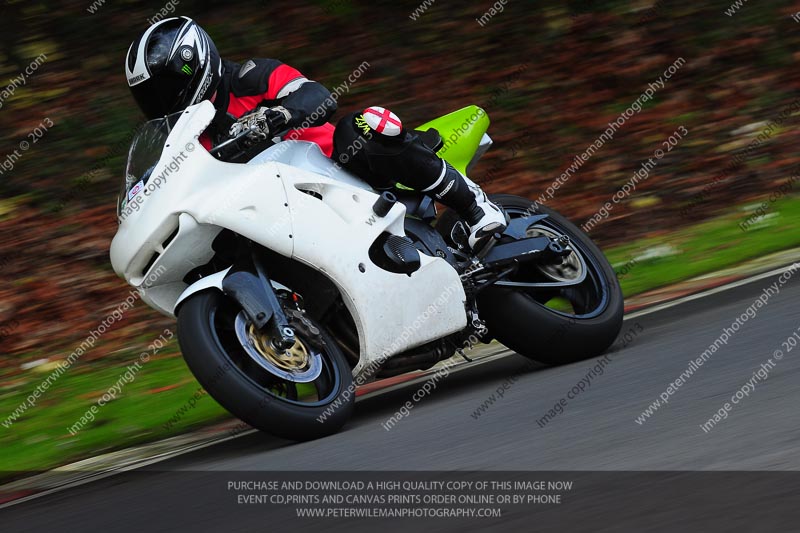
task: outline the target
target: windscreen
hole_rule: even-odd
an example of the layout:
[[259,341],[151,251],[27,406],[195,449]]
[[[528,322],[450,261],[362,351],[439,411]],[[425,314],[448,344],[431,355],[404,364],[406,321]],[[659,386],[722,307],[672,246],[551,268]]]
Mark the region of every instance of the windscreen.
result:
[[150,121],[144,124],[135,136],[130,146],[124,179],[118,200],[117,213],[118,218],[130,200],[142,191],[160,158],[169,133],[181,116],[181,112]]

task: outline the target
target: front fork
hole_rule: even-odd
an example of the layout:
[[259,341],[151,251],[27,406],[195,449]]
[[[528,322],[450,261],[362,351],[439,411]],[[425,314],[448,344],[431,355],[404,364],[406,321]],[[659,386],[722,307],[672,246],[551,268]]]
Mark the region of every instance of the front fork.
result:
[[276,348],[283,350],[290,348],[295,344],[295,333],[289,322],[277,296],[261,259],[249,240],[246,247],[241,245],[235,265],[222,280],[222,289],[224,293],[234,299],[241,307],[252,324],[262,331],[269,329],[270,337]]

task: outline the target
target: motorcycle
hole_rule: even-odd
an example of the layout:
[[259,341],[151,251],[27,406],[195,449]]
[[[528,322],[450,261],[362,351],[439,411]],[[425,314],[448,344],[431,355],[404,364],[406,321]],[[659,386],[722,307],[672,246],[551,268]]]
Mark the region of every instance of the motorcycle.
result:
[[[110,257],[115,272],[140,291],[143,301],[158,311],[177,319],[179,344],[188,367],[207,392],[229,412],[257,429],[292,440],[314,439],[337,432],[353,413],[356,386],[375,380],[433,366],[456,355],[468,339],[496,340],[521,355],[549,364],[563,364],[599,355],[611,345],[622,326],[623,298],[615,273],[602,253],[580,229],[551,209],[509,193],[490,197],[507,213],[508,227],[475,252],[468,247],[466,225],[449,209],[440,215],[431,198],[405,189],[377,191],[324,155],[316,144],[302,141],[275,142],[245,164],[221,162],[197,141],[214,116],[213,104],[204,101],[182,112],[146,123],[132,141],[117,210],[119,228],[111,244]],[[486,113],[474,105],[434,120],[419,129],[424,141],[465,175],[491,144]],[[461,135],[444,143],[438,132],[452,129],[461,125]],[[247,131],[227,143],[244,142]]]

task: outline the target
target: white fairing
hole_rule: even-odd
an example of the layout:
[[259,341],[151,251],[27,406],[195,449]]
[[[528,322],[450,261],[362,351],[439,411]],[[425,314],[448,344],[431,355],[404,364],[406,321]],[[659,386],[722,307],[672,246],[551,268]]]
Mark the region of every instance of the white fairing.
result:
[[[378,196],[367,184],[335,166],[314,143],[295,141],[276,144],[246,165],[220,162],[201,147],[197,139],[213,118],[214,108],[208,101],[189,108],[174,128],[144,192],[145,197],[136,210],[124,216],[111,246],[111,262],[116,272],[141,291],[143,300],[159,311],[172,316],[181,295],[186,291],[185,274],[213,258],[212,241],[224,227],[276,252],[306,264],[327,276],[338,288],[358,328],[361,357],[355,374],[377,359],[384,358],[460,330],[466,326],[465,295],[458,274],[445,260],[421,254],[421,268],[410,276],[387,272],[372,264],[367,249],[383,231],[404,236],[405,207],[398,202],[383,219],[374,215],[371,208]],[[204,280],[210,287],[219,281]]]

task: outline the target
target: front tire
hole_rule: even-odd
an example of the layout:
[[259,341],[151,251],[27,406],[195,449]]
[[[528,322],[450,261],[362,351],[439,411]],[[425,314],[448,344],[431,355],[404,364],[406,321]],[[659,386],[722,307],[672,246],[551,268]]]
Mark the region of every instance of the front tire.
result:
[[313,347],[323,364],[318,379],[308,383],[294,383],[268,372],[248,355],[235,333],[235,320],[240,311],[233,302],[218,291],[206,291],[194,295],[181,305],[178,316],[178,338],[183,355],[191,371],[204,388],[217,402],[234,415],[257,429],[286,439],[302,441],[323,437],[337,432],[351,416],[355,400],[355,394],[350,366],[338,346],[322,327],[295,310],[286,311],[290,324],[295,330],[298,341]]
[[[541,205],[535,206],[530,200],[514,195],[500,194],[491,196],[492,201],[503,208],[511,218],[522,217],[528,210],[549,216],[536,226],[528,231],[549,236],[566,235],[571,239],[573,249],[583,257],[586,274],[585,281],[569,289],[531,291],[498,286],[488,288],[478,300],[479,311],[493,336],[506,346],[520,354],[548,364],[565,364],[597,356],[606,351],[616,338],[622,326],[624,301],[616,274],[602,252],[585,233],[556,211]],[[551,305],[557,298],[573,309],[567,311]],[[542,272],[533,272],[534,266],[523,266],[524,273],[534,278]],[[551,272],[551,277],[559,277],[559,272]]]

